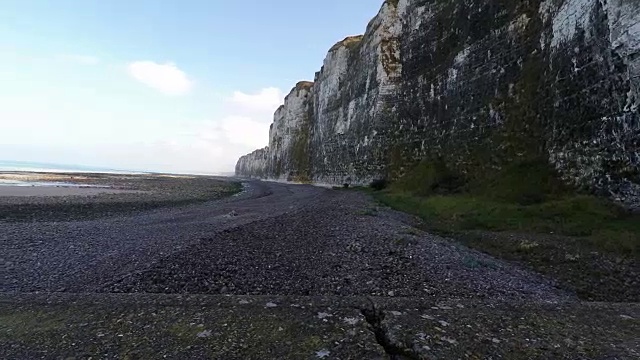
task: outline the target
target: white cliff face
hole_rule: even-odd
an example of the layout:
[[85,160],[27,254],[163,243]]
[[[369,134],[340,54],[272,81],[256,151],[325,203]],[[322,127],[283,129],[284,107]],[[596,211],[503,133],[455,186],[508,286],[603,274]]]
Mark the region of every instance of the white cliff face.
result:
[[[594,129],[588,136],[570,139],[549,148],[551,162],[557,167],[570,182],[603,189],[614,197],[625,200],[630,197],[640,197],[640,185],[635,180],[624,177],[611,177],[611,166],[637,170],[640,163],[640,150],[635,139],[640,135],[638,112],[640,101],[640,2],[633,0],[566,0],[554,8],[554,1],[548,0],[541,8],[542,15],[552,22],[551,46],[555,57],[568,57],[571,62],[569,75],[576,78],[589,71],[598,75],[583,90],[584,94],[594,93],[594,97],[604,95],[595,93],[599,87],[626,87],[618,90],[621,94],[614,101],[620,104],[609,108],[603,106],[601,116],[591,123]],[[611,71],[611,67],[618,67],[621,71]],[[565,51],[571,47],[574,51]]]
[[[540,9],[541,15],[545,18],[552,18],[552,34],[551,45],[556,48],[573,39],[579,31],[583,31],[587,40],[592,36],[594,21],[598,21],[593,15],[600,7],[606,16],[609,34],[610,48],[620,56],[628,67],[629,76],[633,86],[634,93],[638,94],[640,86],[640,2],[633,0],[567,0],[560,2],[553,0],[548,0],[543,2]],[[640,101],[636,95],[634,101],[631,105],[637,107]]]
[[[400,16],[399,15],[401,10],[387,1],[382,7],[378,15],[372,23],[369,35],[372,39],[371,46],[375,49],[377,67],[376,72],[377,80],[381,87],[380,90],[381,95],[393,95],[396,93],[397,83],[402,73],[402,63],[400,60],[400,39],[403,30]],[[386,106],[379,101],[378,106]]]
[[269,176],[267,169],[268,157],[269,148],[267,147],[262,149],[257,150],[250,154],[244,156],[239,159],[236,165],[235,173],[239,176],[243,176],[257,178],[268,178]]
[[270,131],[269,154],[269,166],[271,177],[278,180],[295,181],[309,181],[308,169],[309,165],[308,141],[311,119],[313,82],[301,82],[286,96],[284,104],[276,111]]
[[628,74],[631,84],[626,110],[637,112],[640,105],[640,1],[628,0],[609,0],[606,4],[610,33],[610,40],[612,49],[623,59],[628,68]]
[[387,161],[386,154],[378,152],[382,142],[386,141],[385,132],[393,118],[392,109],[401,72],[399,38],[402,29],[397,7],[387,1],[381,8],[379,13],[370,23],[365,34],[361,36],[347,38],[334,46],[325,58],[322,70],[316,74],[314,93],[315,104],[311,143],[312,166],[312,180],[324,183],[341,184],[345,183],[366,184],[377,178],[384,177],[384,169]]
[[[562,43],[572,39],[580,29],[586,29],[589,21],[589,16],[592,11],[596,3],[592,0],[565,0],[558,9],[554,11],[552,25],[553,36],[551,44],[554,48],[560,46]],[[549,0],[544,3],[542,8],[548,11],[553,9],[553,3],[558,3],[553,0]]]
[[398,8],[408,2],[404,0],[397,6],[385,1],[379,13],[369,25],[365,35],[349,37],[333,46],[326,56],[321,71],[317,73],[314,83],[299,83],[285,99],[285,104],[276,111],[271,129],[266,165],[262,157],[255,154],[241,160],[241,169],[249,169],[248,163],[258,162],[252,167],[258,169],[264,168],[268,178],[293,181],[310,181],[334,184],[347,182],[365,184],[376,178],[383,177],[384,165],[387,161],[387,154],[378,152],[381,141],[385,141],[384,130],[389,127],[395,94],[401,71],[399,37],[402,31]]
[[480,169],[498,169],[507,163],[533,157],[544,157],[571,183],[622,199],[640,198],[640,38],[640,0],[551,0],[526,2],[386,0],[362,36],[348,37],[330,49],[313,83],[300,83],[292,91],[274,117],[268,148],[242,158],[238,164],[238,174],[293,181],[309,181],[326,184],[367,184],[376,179],[400,176],[408,167],[425,158],[442,158],[452,169],[469,175]]
[[313,103],[313,82],[299,82],[285,98],[284,104],[277,109],[274,115],[274,120],[270,128],[269,139],[269,146],[242,157],[236,167],[236,174],[242,176],[248,176],[286,181],[309,182],[309,136],[312,117]]

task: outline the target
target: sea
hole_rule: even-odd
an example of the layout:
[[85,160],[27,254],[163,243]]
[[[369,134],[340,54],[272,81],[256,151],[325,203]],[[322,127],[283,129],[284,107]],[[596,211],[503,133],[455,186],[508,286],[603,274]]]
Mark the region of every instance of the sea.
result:
[[[18,161],[0,160],[0,172],[40,172],[63,173],[94,173],[117,174],[145,174],[145,172],[122,170],[108,168],[79,165],[56,164],[50,163],[36,162]],[[12,179],[6,179],[0,178],[0,186],[58,186],[73,187],[81,185],[70,183],[56,182],[24,181]],[[88,185],[82,185],[86,187]]]
[[74,173],[78,172],[91,173],[103,173],[126,174],[143,174],[147,172],[114,169],[110,168],[79,165],[60,164],[39,162],[20,161],[0,160],[0,171],[15,171],[38,172],[67,172]]

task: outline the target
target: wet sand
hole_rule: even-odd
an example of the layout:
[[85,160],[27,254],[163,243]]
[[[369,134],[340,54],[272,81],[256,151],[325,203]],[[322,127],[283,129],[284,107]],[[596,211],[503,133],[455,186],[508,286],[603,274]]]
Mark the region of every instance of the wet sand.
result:
[[210,176],[191,176],[164,174],[125,174],[103,173],[53,173],[19,172],[0,172],[0,221],[66,221],[95,219],[104,216],[111,216],[156,208],[177,206],[214,200],[239,191],[239,184],[233,184],[230,179]]
[[0,197],[21,197],[44,196],[48,197],[71,196],[91,196],[101,194],[114,194],[137,193],[141,193],[141,191],[135,190],[124,190],[104,188],[66,187],[46,186],[0,186]]

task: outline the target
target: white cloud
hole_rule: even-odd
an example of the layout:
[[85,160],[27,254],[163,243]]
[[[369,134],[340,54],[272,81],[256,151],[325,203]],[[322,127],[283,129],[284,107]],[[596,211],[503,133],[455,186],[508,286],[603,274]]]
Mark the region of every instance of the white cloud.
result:
[[[266,146],[268,142],[269,123],[256,121],[249,117],[237,116],[228,116],[217,120],[194,122],[182,126],[170,135],[158,141],[154,141],[139,150],[147,153],[152,152],[155,167],[166,171],[181,172],[214,172],[218,171],[232,172],[239,157],[256,149]],[[120,145],[119,148],[128,148]]]
[[279,88],[272,87],[262,89],[258,94],[248,94],[238,91],[234,92],[233,96],[227,99],[228,102],[235,104],[246,110],[259,111],[269,111],[273,112],[283,102],[284,94]]
[[[125,109],[114,113],[88,104],[68,109],[69,113],[57,109],[54,97],[39,106],[28,106],[31,101],[11,101],[12,107],[0,106],[0,158],[16,158],[16,154],[25,154],[17,160],[45,161],[55,163],[90,164],[119,169],[130,169],[188,173],[232,172],[239,157],[268,144],[269,127],[273,119],[273,112],[282,100],[261,101],[260,94],[267,94],[271,91],[260,90],[246,97],[241,96],[237,98],[243,100],[252,99],[257,101],[240,101],[220,107],[215,113],[199,114],[200,118],[184,118],[180,115],[189,111],[176,112],[177,116],[165,116],[150,106],[139,113],[128,114]],[[232,98],[231,94],[218,96],[218,101]],[[14,119],[5,124],[3,119]],[[281,92],[276,89],[272,94]],[[26,144],[23,148],[18,144]]]
[[256,121],[248,117],[233,116],[222,119],[222,124],[221,126],[227,139],[232,143],[255,149],[265,147],[268,143],[269,131],[270,123]]
[[183,95],[189,92],[193,86],[193,81],[180,69],[173,63],[160,64],[150,61],[138,61],[128,64],[128,71],[131,76],[138,81],[146,85],[167,95]]
[[69,54],[60,54],[55,56],[56,59],[60,61],[80,64],[83,65],[95,65],[99,64],[101,60],[98,57],[89,55]]
[[266,146],[268,143],[268,136],[270,123],[253,120],[252,118],[243,116],[229,116],[215,121],[205,121],[194,124],[180,132],[177,132],[170,142],[176,144],[181,142],[180,138],[186,143],[206,143],[226,146],[230,144],[236,145],[243,148],[252,150]]

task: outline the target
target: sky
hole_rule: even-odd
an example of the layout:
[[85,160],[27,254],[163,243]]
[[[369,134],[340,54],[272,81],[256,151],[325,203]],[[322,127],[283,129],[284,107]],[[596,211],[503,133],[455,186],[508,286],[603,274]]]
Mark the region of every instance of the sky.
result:
[[313,80],[330,46],[347,36],[361,34],[382,5],[382,0],[324,0],[320,1],[274,0],[217,1],[213,0],[1,0],[0,5],[0,160],[11,160],[86,165],[119,169],[190,173],[232,172],[238,157],[268,144],[268,131],[274,112],[298,80]]

